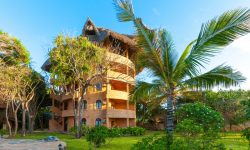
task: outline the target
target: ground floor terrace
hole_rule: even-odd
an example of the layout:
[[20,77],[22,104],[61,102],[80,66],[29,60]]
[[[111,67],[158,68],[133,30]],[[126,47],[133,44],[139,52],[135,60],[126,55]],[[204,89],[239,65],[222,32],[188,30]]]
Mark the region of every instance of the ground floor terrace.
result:
[[[84,125],[92,127],[97,125],[101,125],[105,126],[109,128],[120,127],[120,128],[131,127],[135,127],[136,125],[136,119],[134,118],[93,118],[95,117],[87,119],[83,117],[82,122]],[[74,127],[74,117],[72,116],[68,117],[62,117],[59,121],[55,119],[51,119],[49,122],[49,130],[52,131],[63,131],[67,132],[68,131],[73,127]]]

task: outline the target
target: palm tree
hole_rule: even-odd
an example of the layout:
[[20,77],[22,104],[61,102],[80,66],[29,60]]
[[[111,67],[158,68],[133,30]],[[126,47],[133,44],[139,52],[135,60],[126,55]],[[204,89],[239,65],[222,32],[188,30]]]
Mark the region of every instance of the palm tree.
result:
[[156,79],[149,83],[142,81],[138,81],[132,96],[132,100],[139,100],[144,97],[149,96],[151,100],[153,99],[158,102],[162,103],[167,102],[166,129],[167,134],[172,136],[174,128],[174,119],[173,114],[175,98],[178,92],[185,90],[195,90],[208,89],[217,86],[222,86],[226,87],[238,85],[246,79],[239,72],[234,70],[229,66],[222,64],[205,73],[201,71],[210,61],[210,59],[231,43],[236,39],[250,32],[250,9],[238,9],[225,12],[220,16],[214,18],[201,26],[200,32],[197,38],[191,42],[187,46],[179,57],[177,55],[177,51],[174,46],[173,41],[169,33],[164,29],[152,30],[148,28],[143,24],[141,19],[136,17],[134,13],[132,4],[130,0],[115,0],[115,8],[116,6],[118,20],[122,22],[133,22],[136,29],[137,39],[137,44],[139,49],[142,49],[137,58],[136,67],[140,69],[145,68]]

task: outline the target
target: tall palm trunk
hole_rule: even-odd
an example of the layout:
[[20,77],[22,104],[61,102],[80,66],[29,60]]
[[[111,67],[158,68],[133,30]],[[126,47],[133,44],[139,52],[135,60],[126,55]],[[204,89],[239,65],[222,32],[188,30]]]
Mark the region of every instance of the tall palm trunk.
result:
[[167,123],[166,124],[166,129],[167,145],[167,149],[170,149],[170,145],[172,144],[173,140],[174,125],[174,121],[173,108],[174,108],[173,105],[174,97],[173,92],[170,92],[170,94],[167,99],[167,110],[166,119]]
[[166,126],[166,130],[167,134],[168,134],[172,135],[174,130],[174,118],[173,111],[174,107],[173,103],[174,99],[174,91],[175,90],[171,89],[169,95],[167,99],[167,107],[166,122],[167,120]]

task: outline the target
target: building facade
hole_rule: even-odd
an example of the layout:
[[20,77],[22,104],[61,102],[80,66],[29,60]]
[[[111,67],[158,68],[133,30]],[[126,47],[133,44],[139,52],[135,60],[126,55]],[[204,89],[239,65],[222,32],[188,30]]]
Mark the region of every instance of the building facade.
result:
[[[100,45],[108,50],[107,56],[112,66],[119,66],[107,71],[105,79],[107,81],[98,83],[93,86],[89,87],[86,93],[84,103],[84,110],[83,115],[82,122],[88,126],[103,125],[109,128],[116,127],[131,127],[136,126],[136,111],[135,104],[129,101],[129,94],[133,87],[135,82],[135,67],[133,62],[136,51],[135,41],[135,37],[128,35],[120,34],[107,29],[101,28],[96,27],[92,21],[88,19],[85,24],[83,28],[81,36],[85,36],[92,42],[96,43]],[[73,107],[74,101],[70,95],[59,95],[51,94],[52,103],[51,110],[52,116],[49,122],[49,131],[69,131],[70,128],[74,126],[74,118]],[[48,63],[46,61],[42,68],[45,70]],[[112,50],[115,49],[115,52]]]

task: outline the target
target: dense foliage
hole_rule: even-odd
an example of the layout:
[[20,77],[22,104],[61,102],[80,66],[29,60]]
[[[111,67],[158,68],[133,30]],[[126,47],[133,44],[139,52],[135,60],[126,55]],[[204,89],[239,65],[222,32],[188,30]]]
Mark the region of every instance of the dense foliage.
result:
[[91,128],[87,134],[86,138],[87,140],[90,144],[90,145],[94,145],[94,147],[100,147],[101,145],[106,143],[106,139],[109,137],[109,131],[107,127],[103,126],[97,126],[92,128]]
[[203,132],[207,132],[210,130],[220,131],[224,124],[223,123],[223,118],[220,113],[219,113],[215,111],[211,108],[201,103],[195,103],[191,104],[187,104],[176,110],[176,117],[178,121],[182,121],[188,119],[190,120],[188,121],[192,121],[193,125],[198,125],[202,127],[203,131]]
[[248,149],[250,149],[250,127],[247,128],[242,131],[242,136],[246,138],[249,144]]
[[15,37],[11,36],[7,33],[1,31],[0,34],[0,58],[6,62],[6,63],[11,65],[26,64],[26,65],[30,63],[30,55],[26,48],[24,46],[21,42],[20,40],[19,40]]

